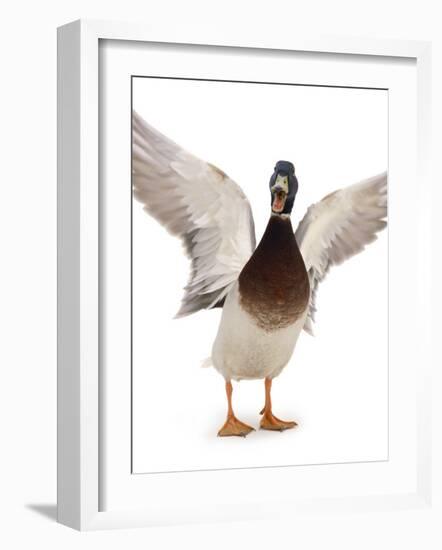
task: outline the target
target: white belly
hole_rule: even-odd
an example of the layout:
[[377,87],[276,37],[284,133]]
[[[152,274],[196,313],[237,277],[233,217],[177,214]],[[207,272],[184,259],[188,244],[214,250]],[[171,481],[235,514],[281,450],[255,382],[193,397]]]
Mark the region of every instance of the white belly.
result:
[[305,322],[307,311],[291,326],[269,332],[257,326],[251,316],[243,310],[239,303],[238,283],[236,283],[226,298],[218,331],[212,350],[212,362],[216,369],[227,379],[258,379],[277,376],[287,364],[292,355],[296,342]]

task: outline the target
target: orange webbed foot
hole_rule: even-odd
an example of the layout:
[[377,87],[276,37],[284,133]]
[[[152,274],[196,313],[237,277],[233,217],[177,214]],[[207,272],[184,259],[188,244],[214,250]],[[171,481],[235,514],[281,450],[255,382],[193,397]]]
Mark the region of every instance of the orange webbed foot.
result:
[[261,429],[277,431],[283,431],[289,429],[295,428],[298,424],[293,421],[285,421],[281,420],[274,416],[271,412],[266,412],[264,409],[261,414],[263,414],[260,424]]
[[254,431],[254,428],[238,420],[233,414],[226,419],[226,421],[218,432],[218,436],[222,437],[231,436],[239,436],[244,437],[248,435],[252,431]]

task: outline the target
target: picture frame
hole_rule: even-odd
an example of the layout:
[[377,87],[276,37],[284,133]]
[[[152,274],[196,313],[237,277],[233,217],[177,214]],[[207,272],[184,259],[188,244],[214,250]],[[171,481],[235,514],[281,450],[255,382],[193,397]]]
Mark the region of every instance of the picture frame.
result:
[[[354,495],[349,488],[345,495],[331,488],[328,496],[311,494],[298,501],[283,490],[283,482],[291,469],[285,469],[283,478],[272,472],[277,488],[269,497],[268,503],[284,502],[284,511],[276,506],[273,518],[304,513],[319,514],[340,509],[344,514],[351,510],[430,509],[434,487],[432,473],[431,388],[437,376],[432,370],[434,358],[431,339],[432,284],[431,275],[431,235],[430,122],[431,118],[430,83],[431,49],[430,43],[341,37],[293,37],[273,31],[266,36],[237,36],[225,29],[216,33],[202,29],[190,37],[185,30],[150,28],[142,25],[96,21],[76,21],[58,29],[58,403],[58,521],[73,528],[84,530],[262,518],[266,497],[258,499],[251,490],[247,508],[242,501],[227,506],[222,497],[201,503],[196,493],[212,483],[227,484],[226,477],[211,471],[202,472],[202,479],[195,481],[195,473],[164,475],[156,482],[151,475],[151,487],[142,506],[129,504],[132,491],[142,476],[132,475],[130,462],[124,454],[116,467],[125,470],[115,484],[124,496],[110,507],[103,508],[102,486],[114,472],[113,467],[103,467],[103,403],[107,398],[103,378],[103,358],[100,345],[103,319],[102,261],[100,217],[103,211],[100,181],[100,48],[104,41],[124,42],[129,49],[134,44],[168,44],[177,49],[197,47],[228,48],[230,53],[269,52],[283,56],[288,52],[305,52],[313,55],[352,56],[360,60],[372,58],[394,60],[407,59],[416,64],[417,98],[417,173],[419,178],[417,255],[420,267],[416,272],[416,312],[420,320],[416,335],[422,361],[416,374],[416,408],[414,416],[416,435],[415,455],[411,466],[415,483],[399,481],[395,491]],[[355,467],[343,464],[324,468],[319,474],[320,480],[345,478],[350,487],[352,476],[361,476]],[[237,470],[229,474],[231,480],[248,491],[257,480],[267,483],[262,472]],[[173,492],[189,495],[189,483],[181,478],[191,475],[195,494],[173,506],[168,502]],[[311,480],[316,476],[305,466],[299,475]],[[394,470],[381,474],[394,477]]]

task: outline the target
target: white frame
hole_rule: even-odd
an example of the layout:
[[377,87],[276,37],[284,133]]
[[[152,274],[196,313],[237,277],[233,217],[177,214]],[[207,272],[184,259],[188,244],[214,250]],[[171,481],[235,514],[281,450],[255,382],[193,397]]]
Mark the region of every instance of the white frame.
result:
[[[243,38],[225,30],[217,32],[202,29],[189,35],[185,30],[171,29],[166,31],[133,24],[93,21],[76,21],[58,29],[58,263],[58,521],[79,530],[151,525],[153,520],[141,511],[101,512],[99,506],[99,440],[99,380],[100,372],[99,349],[99,200],[98,173],[99,145],[98,136],[99,82],[98,78],[99,40],[104,39],[269,49],[370,55],[414,58],[418,66],[418,172],[423,191],[425,218],[420,234],[422,270],[421,280],[429,291],[431,283],[431,186],[429,166],[430,138],[430,83],[431,49],[429,43],[333,37],[313,39],[267,33],[266,37]],[[416,494],[404,496],[392,495],[388,498],[362,499],[359,506],[364,509],[391,507],[393,503],[403,507],[429,505],[432,494],[431,458],[431,390],[430,373],[435,356],[428,352],[420,370],[418,394],[418,489]],[[431,352],[431,305],[428,292],[422,292],[422,300],[427,340],[420,344]],[[313,506],[313,510],[326,510],[328,505],[317,501]],[[340,507],[345,511],[349,503],[342,502]]]

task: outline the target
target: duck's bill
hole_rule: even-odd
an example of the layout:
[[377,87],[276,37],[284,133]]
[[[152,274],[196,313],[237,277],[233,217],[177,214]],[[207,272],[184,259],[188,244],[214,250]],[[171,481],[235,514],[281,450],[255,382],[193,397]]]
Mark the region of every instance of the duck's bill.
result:
[[282,191],[277,191],[274,195],[272,206],[273,213],[274,212],[279,213],[283,211],[285,206],[286,194]]

